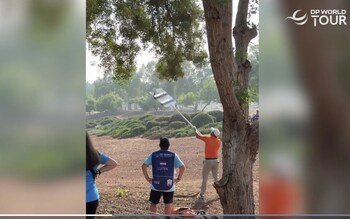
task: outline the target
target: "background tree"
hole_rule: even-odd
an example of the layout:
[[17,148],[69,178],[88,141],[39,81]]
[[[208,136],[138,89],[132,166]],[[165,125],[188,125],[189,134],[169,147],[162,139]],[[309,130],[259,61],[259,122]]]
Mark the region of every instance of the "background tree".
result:
[[99,111],[114,111],[120,109],[121,109],[123,100],[117,95],[111,92],[107,94],[98,98],[96,104],[96,109]]
[[[158,78],[175,81],[185,75],[181,64],[186,60],[192,61],[196,66],[202,66],[207,56],[203,49],[203,12],[200,6],[193,0],[160,1],[156,0],[88,0],[87,7],[87,39],[91,50],[93,54],[100,57],[102,66],[109,72],[113,72],[114,80],[121,81],[130,78],[134,69],[136,54],[141,50],[141,45],[145,47],[151,45],[153,50],[159,57],[156,67]],[[249,0],[239,0],[235,26],[232,30],[232,0],[203,0],[204,13],[211,66],[224,112],[223,125],[223,172],[222,179],[215,185],[225,214],[254,214],[254,205],[252,168],[258,149],[258,123],[251,125],[247,122],[248,118],[248,105],[247,98],[240,98],[248,95],[249,73],[251,69],[251,64],[247,58],[249,42],[257,35],[257,26],[248,26],[248,15],[256,12],[257,0],[252,1],[254,7],[249,7]],[[232,34],[235,39],[235,50],[232,44]]]
[[86,82],[86,95],[94,95],[94,84],[92,83]]
[[116,92],[118,88],[110,75],[107,74],[102,78],[97,79],[93,84],[94,86],[94,97],[97,98],[98,98],[107,94],[111,92]]
[[150,95],[144,95],[146,96],[137,97],[132,99],[131,102],[134,103],[138,104],[141,108],[141,109],[145,111],[153,110],[157,110],[161,107],[159,107],[159,103]]
[[95,100],[93,96],[89,95],[88,95],[86,99],[86,112],[90,112],[89,113],[95,110]]
[[183,94],[178,98],[178,103],[185,106],[192,106],[194,107],[194,111],[197,111],[197,109],[199,101],[199,95],[198,95],[193,92],[187,92],[189,93]]
[[253,92],[251,96],[252,96],[252,100],[251,101],[255,102],[259,102],[258,96],[259,90],[259,48],[257,44],[255,44],[250,46],[249,51],[248,57],[251,62],[251,70],[250,74],[249,83],[250,88],[252,91]]
[[208,79],[203,82],[203,85],[200,92],[200,99],[205,102],[205,106],[203,107],[201,111],[203,112],[206,107],[212,102],[219,102],[219,97],[216,85],[214,80],[212,79]]

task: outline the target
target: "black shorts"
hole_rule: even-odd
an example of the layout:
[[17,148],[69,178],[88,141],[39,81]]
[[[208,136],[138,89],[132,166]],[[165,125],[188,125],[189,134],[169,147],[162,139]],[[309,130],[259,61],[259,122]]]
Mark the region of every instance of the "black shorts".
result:
[[169,204],[173,203],[173,198],[174,192],[164,192],[152,190],[151,189],[149,201],[154,204],[158,204],[162,195],[163,195],[163,198],[164,204]]
[[[86,214],[96,214],[97,208],[99,204],[99,200],[98,199],[96,200],[91,202],[87,202],[86,205]],[[85,218],[89,219],[93,219],[96,217],[92,216],[88,216]]]

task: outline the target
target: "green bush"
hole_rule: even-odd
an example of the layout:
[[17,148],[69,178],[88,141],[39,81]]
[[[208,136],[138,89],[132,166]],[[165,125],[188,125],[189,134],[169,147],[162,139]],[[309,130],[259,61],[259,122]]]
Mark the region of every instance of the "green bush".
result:
[[161,129],[159,129],[159,131],[152,132],[148,137],[150,139],[158,139],[162,137],[167,136],[165,131]]
[[187,124],[187,123],[179,121],[174,121],[169,124],[169,128],[178,129],[185,127]]
[[146,129],[148,130],[156,126],[159,126],[159,122],[154,121],[150,121],[146,123]]
[[153,115],[149,114],[147,115],[146,115],[139,117],[139,120],[143,122],[147,122],[153,120],[155,120],[155,117]]
[[121,127],[114,131],[114,134],[113,132],[112,137],[117,138],[126,138],[139,136],[143,134],[146,130],[146,127],[143,125],[139,125],[141,126],[128,127],[124,127],[126,126]]
[[188,137],[189,135],[185,132],[180,132],[176,133],[174,137],[179,138],[184,137]]
[[155,121],[160,122],[164,122],[164,121],[168,122],[169,121],[169,117],[165,116],[159,116],[161,117],[157,117],[156,116]]
[[101,119],[101,121],[100,119],[98,123],[102,126],[104,126],[108,124],[113,123],[115,120],[113,118],[109,117],[105,117]]
[[130,133],[131,136],[129,137],[133,137],[141,135],[146,131],[146,127],[142,125],[143,126],[139,126],[132,129]]
[[215,123],[210,123],[198,129],[202,134],[208,134],[210,133],[210,129],[211,127],[218,128],[221,132],[222,128],[222,122],[219,122]]
[[175,138],[183,137],[187,137],[194,136],[195,134],[194,130],[189,126],[185,126],[185,127],[179,129],[173,130],[173,129],[169,131],[169,134],[171,134],[170,138],[171,137],[177,137]]
[[191,114],[190,115],[191,120],[192,119],[201,112],[196,112]]
[[155,133],[158,133],[162,131],[162,128],[159,126],[155,126],[145,132],[143,136],[143,137],[147,137],[151,136]]
[[120,128],[115,130],[112,135],[113,138],[119,138],[124,134],[130,132],[131,129],[128,127],[120,127]]
[[87,121],[86,128],[94,128],[97,124],[93,121],[89,121],[88,123]]
[[192,124],[198,128],[207,125],[205,124],[213,123],[214,121],[214,117],[213,117],[206,113],[200,113],[194,117],[191,121]]
[[218,110],[216,111],[214,111],[208,112],[208,114],[214,117],[215,117],[217,123],[218,122],[222,122],[223,120],[223,112]]
[[[175,114],[171,116],[169,120],[169,124],[172,122],[176,121],[185,122],[184,118],[179,114]],[[191,120],[190,116],[188,114],[184,113],[184,115],[183,113],[184,117],[188,119],[189,120]]]
[[159,125],[160,127],[164,127],[168,126],[168,122],[166,121],[162,121],[164,122],[160,122]]

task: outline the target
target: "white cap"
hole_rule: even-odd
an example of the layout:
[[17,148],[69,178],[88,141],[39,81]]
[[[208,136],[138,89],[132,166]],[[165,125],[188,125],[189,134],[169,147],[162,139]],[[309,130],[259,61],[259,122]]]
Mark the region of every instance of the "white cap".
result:
[[216,128],[211,127],[210,129],[212,134],[213,133],[217,138],[220,134],[220,131]]

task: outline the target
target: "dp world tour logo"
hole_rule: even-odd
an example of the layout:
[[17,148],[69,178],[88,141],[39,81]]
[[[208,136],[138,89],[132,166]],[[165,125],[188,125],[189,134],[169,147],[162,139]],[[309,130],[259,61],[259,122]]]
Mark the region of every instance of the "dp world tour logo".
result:
[[[344,9],[311,9],[309,12],[311,19],[313,22],[313,26],[315,27],[319,25],[323,26],[328,25],[333,25],[331,26],[340,25],[347,25],[346,21],[347,19],[346,15],[347,11]],[[287,19],[293,20],[296,25],[303,25],[307,23],[309,18],[308,13],[308,12],[303,13],[301,9],[297,9],[299,10],[294,11],[293,15],[286,18],[285,20],[289,20]]]
[[308,17],[306,12],[304,15],[298,16],[298,13],[302,11],[301,9],[298,10],[296,10],[293,14],[292,16],[286,18],[286,20],[289,19],[293,20],[295,23],[295,24],[299,25],[303,25],[308,21]]

